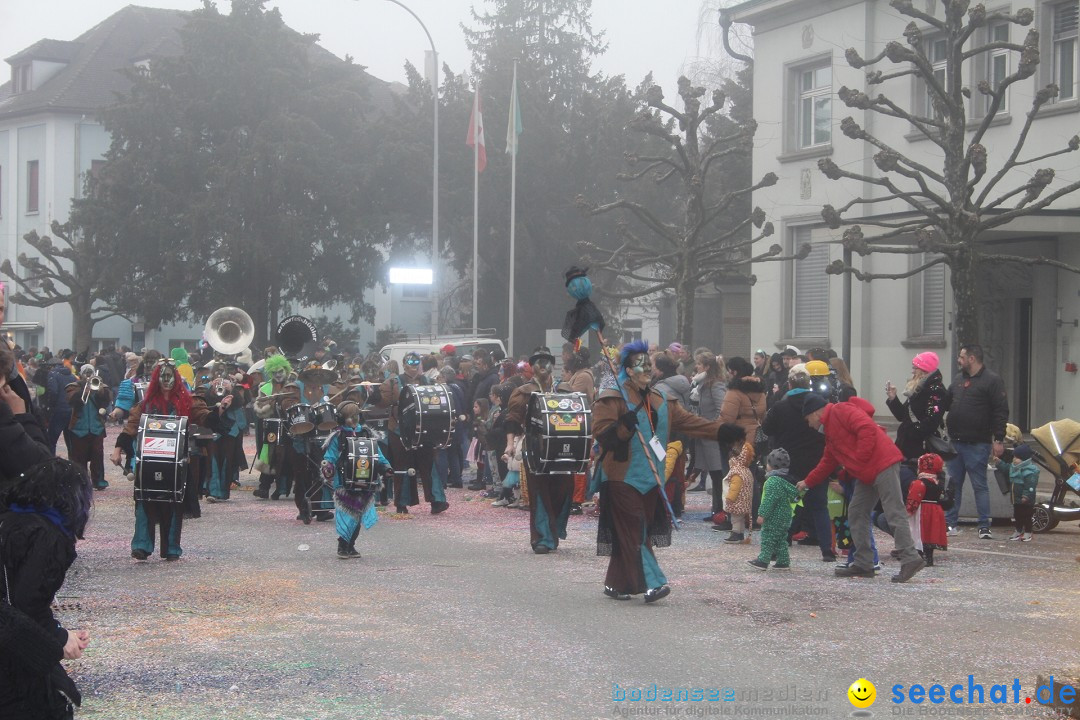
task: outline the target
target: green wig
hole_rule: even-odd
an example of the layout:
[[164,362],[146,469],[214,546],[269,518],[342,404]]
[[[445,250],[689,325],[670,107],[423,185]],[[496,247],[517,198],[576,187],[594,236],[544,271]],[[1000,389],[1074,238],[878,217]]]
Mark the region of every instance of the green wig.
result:
[[263,372],[267,378],[277,371],[284,370],[287,374],[293,371],[291,364],[285,356],[280,354],[268,356],[265,360]]

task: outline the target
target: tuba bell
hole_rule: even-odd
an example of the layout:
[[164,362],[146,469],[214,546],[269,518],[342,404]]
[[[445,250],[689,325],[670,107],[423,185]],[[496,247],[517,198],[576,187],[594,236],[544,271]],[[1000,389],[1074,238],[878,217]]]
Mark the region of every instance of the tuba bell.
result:
[[282,319],[277,328],[275,338],[278,347],[282,354],[296,365],[304,363],[314,355],[318,340],[318,333],[312,321],[305,317],[298,315],[293,315]]
[[246,312],[239,308],[226,306],[214,311],[208,318],[205,329],[205,335],[210,346],[219,354],[229,356],[234,355],[248,348],[254,338],[254,325],[252,319]]

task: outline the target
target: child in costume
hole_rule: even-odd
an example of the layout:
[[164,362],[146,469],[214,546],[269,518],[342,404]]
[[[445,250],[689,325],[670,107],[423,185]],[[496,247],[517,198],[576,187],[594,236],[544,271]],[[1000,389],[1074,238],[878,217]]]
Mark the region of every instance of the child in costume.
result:
[[751,535],[749,517],[751,510],[752,495],[754,480],[748,465],[754,460],[753,442],[743,438],[732,441],[729,459],[729,470],[723,481],[728,489],[724,497],[724,509],[731,518],[732,526],[731,532],[723,541],[728,543],[749,544]]
[[944,470],[944,462],[941,457],[933,453],[926,453],[918,458],[918,475],[909,488],[906,502],[909,528],[917,550],[924,556],[927,566],[934,566],[933,554],[935,549],[947,549],[947,529],[944,510],[939,503],[946,481]]
[[[348,466],[348,439],[354,437],[370,437],[369,430],[360,424],[361,411],[359,405],[352,401],[344,401],[336,408],[340,426],[332,432],[325,444],[321,470],[324,481],[332,483],[335,508],[335,525],[338,536],[337,556],[342,559],[355,559],[361,556],[354,546],[361,527],[369,529],[376,523],[377,515],[373,501],[378,492],[380,484],[376,480],[393,472],[377,443],[372,443],[375,455],[356,458],[355,466]],[[352,472],[351,477],[346,477],[346,472]]]
[[761,550],[757,558],[747,561],[751,566],[763,571],[768,569],[770,561],[775,557],[774,570],[790,570],[790,559],[788,545],[788,535],[793,515],[793,504],[799,499],[799,493],[789,475],[790,457],[788,452],[780,447],[771,451],[766,460],[767,475],[758,512],[758,521],[761,526]]

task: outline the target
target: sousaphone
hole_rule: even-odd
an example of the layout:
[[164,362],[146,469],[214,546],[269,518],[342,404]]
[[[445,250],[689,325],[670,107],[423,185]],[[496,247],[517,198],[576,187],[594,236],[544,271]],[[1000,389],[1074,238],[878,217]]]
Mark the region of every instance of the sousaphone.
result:
[[254,325],[252,319],[246,312],[239,308],[226,306],[214,311],[208,318],[205,329],[205,334],[207,341],[216,352],[223,356],[233,356],[247,349],[254,338]]
[[299,315],[292,315],[281,320],[276,330],[275,338],[277,346],[283,355],[298,369],[312,357],[317,349],[318,335],[316,328],[311,320]]

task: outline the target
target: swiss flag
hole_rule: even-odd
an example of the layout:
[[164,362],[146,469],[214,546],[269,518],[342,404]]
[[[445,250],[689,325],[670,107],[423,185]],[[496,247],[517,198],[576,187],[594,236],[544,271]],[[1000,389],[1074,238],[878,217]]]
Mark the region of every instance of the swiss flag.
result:
[[476,173],[482,173],[486,166],[486,154],[485,141],[480,100],[479,86],[477,86],[470,121],[466,142],[469,147],[478,146],[476,152]]

